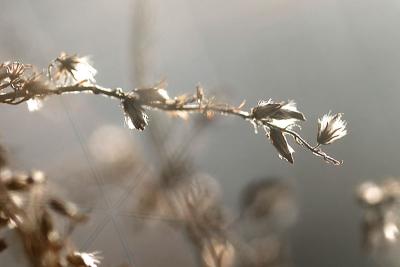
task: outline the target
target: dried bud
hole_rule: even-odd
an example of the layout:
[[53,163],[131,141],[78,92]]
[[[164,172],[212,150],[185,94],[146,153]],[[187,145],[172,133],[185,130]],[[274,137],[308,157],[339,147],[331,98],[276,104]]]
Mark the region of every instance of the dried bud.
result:
[[8,63],[3,63],[1,64],[0,65],[0,82],[8,77],[7,65],[6,64]]
[[40,95],[44,93],[44,91],[50,90],[51,88],[49,84],[42,76],[38,75],[32,77],[24,83],[22,89],[32,95]]
[[59,241],[59,236],[57,232],[55,231],[53,221],[50,215],[47,211],[43,211],[43,213],[40,219],[40,230],[42,234],[48,242],[53,243]]
[[305,117],[304,117],[303,113],[299,112],[297,109],[295,102],[291,101],[287,103],[283,102],[277,103],[273,102],[271,99],[267,101],[260,101],[256,107],[252,109],[252,113],[255,119],[260,120],[294,120],[305,121]]
[[97,267],[100,262],[100,257],[98,256],[98,252],[90,253],[78,252],[74,252],[67,255],[67,260],[72,266],[81,267]]
[[203,101],[204,97],[204,91],[202,87],[201,86],[197,86],[196,89],[196,97],[199,103],[201,103]]
[[127,125],[130,129],[135,129],[133,128],[143,131],[148,124],[148,117],[143,108],[139,105],[135,99],[129,98],[124,100],[123,99],[122,103],[125,115],[125,121]]
[[[3,146],[0,145],[0,170],[7,164],[6,153],[6,151]],[[1,177],[1,172],[0,175]]]
[[370,182],[366,182],[362,184],[361,184],[357,190],[357,196],[360,201],[364,204],[371,206],[379,205],[380,204],[384,201],[385,195],[381,187],[374,183]]
[[0,229],[6,226],[7,226],[8,222],[9,222],[9,218],[2,212],[0,210]]
[[272,116],[273,119],[280,120],[288,120],[292,119],[295,120],[304,121],[306,120],[304,114],[300,112],[297,109],[296,104],[294,101],[290,101],[287,103],[283,104],[281,108],[276,111]]
[[28,110],[31,112],[37,111],[41,109],[43,105],[43,104],[42,100],[36,97],[34,97],[30,99],[27,102]]
[[26,174],[20,173],[22,174],[16,174],[6,177],[6,179],[4,179],[4,184],[8,190],[19,191],[26,190],[30,188],[32,184],[32,181],[30,180],[28,175]]
[[381,184],[381,187],[387,198],[392,200],[399,199],[400,199],[400,181],[399,181],[396,179],[391,178],[386,180]]
[[134,91],[139,97],[137,101],[144,104],[149,103],[159,102],[160,103],[164,103],[167,101],[166,100],[170,99],[166,90],[162,88],[143,88],[141,89],[135,89]]
[[342,120],[342,113],[338,113],[334,115],[327,113],[322,118],[318,119],[318,132],[317,141],[319,144],[326,145],[330,144],[343,137],[347,134],[346,125],[346,121]]
[[400,233],[399,227],[398,226],[395,222],[389,221],[384,223],[383,229],[384,237],[390,242],[395,242],[398,240]]
[[0,253],[6,249],[7,247],[7,245],[4,239],[0,238]]
[[15,173],[10,173],[7,175],[4,174],[2,178],[4,183],[8,190],[19,191],[30,189],[31,186],[35,184],[43,183],[45,179],[44,174],[39,171],[35,171],[28,175],[24,173],[19,173],[13,174]]
[[68,55],[64,52],[55,60],[57,71],[54,78],[57,80],[61,80],[68,84],[72,84],[76,82],[80,82],[85,81],[89,82],[94,83],[96,82],[94,77],[97,72],[91,65],[88,57],[80,57],[76,55]]
[[294,151],[290,145],[288,143],[285,136],[284,135],[280,130],[272,128],[269,133],[269,137],[272,143],[277,150],[281,159],[284,159],[293,164],[294,160],[292,155]]
[[45,182],[46,178],[44,172],[37,170],[33,170],[35,171],[32,171],[29,177],[29,178],[32,182],[36,184]]
[[235,248],[230,242],[226,241],[218,240],[213,238],[209,241],[208,246],[203,246],[202,251],[202,257],[204,262],[204,266],[211,267],[221,267],[234,266],[235,258]]
[[251,111],[255,119],[260,120],[266,119],[268,118],[278,110],[282,107],[283,104],[281,103],[274,103],[271,99],[267,101],[260,101],[257,106],[258,107],[253,108],[252,111]]
[[17,62],[6,62],[0,65],[0,81],[1,81],[7,78],[10,85],[15,89],[19,89],[22,87],[24,80],[22,76],[24,73],[26,67],[24,64]]
[[56,212],[71,219],[72,220],[79,222],[85,221],[87,219],[86,215],[83,214],[79,212],[78,208],[73,203],[69,202],[62,201],[54,198],[49,200],[49,204],[52,209]]
[[10,200],[15,206],[16,207],[20,208],[23,207],[24,203],[24,198],[22,198],[19,194],[13,193],[11,193],[9,194]]

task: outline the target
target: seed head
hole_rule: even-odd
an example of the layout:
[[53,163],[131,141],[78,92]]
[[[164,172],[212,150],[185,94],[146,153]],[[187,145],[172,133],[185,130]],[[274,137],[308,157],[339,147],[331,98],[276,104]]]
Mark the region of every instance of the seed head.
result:
[[73,252],[67,256],[67,259],[70,264],[74,266],[81,267],[97,267],[100,262],[100,257],[98,256],[98,252],[89,253],[81,252]]
[[94,77],[97,72],[91,65],[88,57],[80,57],[76,55],[68,55],[63,52],[55,61],[56,70],[55,79],[68,84],[73,84],[77,82],[81,82],[86,81],[92,83],[96,82]]
[[327,113],[322,118],[318,119],[318,129],[317,142],[322,145],[326,145],[330,144],[343,137],[347,134],[346,125],[347,125],[346,121],[342,120],[342,113],[338,113],[334,115]]

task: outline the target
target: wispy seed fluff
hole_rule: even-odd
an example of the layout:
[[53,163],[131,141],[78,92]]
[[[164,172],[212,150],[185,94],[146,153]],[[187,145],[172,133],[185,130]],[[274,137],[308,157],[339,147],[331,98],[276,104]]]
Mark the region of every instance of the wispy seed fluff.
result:
[[347,124],[345,120],[342,120],[342,113],[338,113],[333,115],[329,113],[323,116],[322,118],[318,119],[318,129],[317,142],[322,145],[327,145],[332,143],[344,137],[347,133],[346,126]]
[[90,62],[88,57],[80,57],[76,55],[68,55],[63,52],[55,61],[55,66],[57,69],[55,75],[55,80],[59,80],[61,82],[71,84],[84,81],[92,83],[96,82],[94,77],[97,73],[97,70],[91,66]]

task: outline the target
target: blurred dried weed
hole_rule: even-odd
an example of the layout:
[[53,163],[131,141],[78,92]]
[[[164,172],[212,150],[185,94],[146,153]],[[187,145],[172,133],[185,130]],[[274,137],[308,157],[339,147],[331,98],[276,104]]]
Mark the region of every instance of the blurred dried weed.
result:
[[[77,251],[70,238],[70,236],[76,226],[83,223],[88,219],[87,215],[79,211],[78,207],[74,204],[54,196],[49,192],[44,173],[40,171],[33,171],[29,173],[10,170],[6,164],[6,156],[2,147],[0,147],[0,233],[7,231],[12,231],[18,236],[23,246],[23,249],[30,264],[34,267],[96,267],[99,262],[98,254],[94,253],[86,253]],[[6,240],[0,236],[0,252],[7,249],[8,244]],[[68,225],[65,231],[61,231],[59,225],[60,220],[65,221]]]
[[361,184],[357,189],[357,198],[361,206],[364,210],[363,215],[362,227],[363,247],[369,251],[384,248],[398,243],[400,236],[400,183],[398,179],[388,178],[379,184],[368,181]]
[[[218,180],[206,174],[196,171],[187,145],[172,147],[168,144],[172,143],[173,135],[157,130],[151,136],[158,153],[160,163],[158,168],[153,166],[147,170],[148,178],[143,183],[143,189],[137,192],[138,200],[134,209],[134,213],[155,218],[165,218],[167,223],[178,230],[182,230],[187,239],[192,246],[199,266],[203,267],[264,266],[290,266],[291,262],[286,239],[286,234],[295,220],[296,207],[291,190],[281,179],[268,178],[249,185],[245,188],[241,202],[241,215],[235,219],[230,218],[230,213],[221,203],[221,191]],[[193,130],[184,140],[193,144],[197,133],[209,125],[209,120],[197,120]],[[151,227],[154,221],[149,220],[141,227]]]

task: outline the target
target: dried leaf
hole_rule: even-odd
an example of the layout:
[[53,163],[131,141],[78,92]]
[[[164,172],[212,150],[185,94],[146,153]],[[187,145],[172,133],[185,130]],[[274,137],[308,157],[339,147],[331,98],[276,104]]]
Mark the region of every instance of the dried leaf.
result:
[[246,102],[246,100],[244,99],[237,108],[239,110],[245,106]]
[[277,150],[281,158],[285,159],[289,162],[293,164],[294,160],[292,155],[294,151],[290,145],[288,143],[285,136],[284,135],[281,130],[275,129],[270,129],[269,136],[270,139],[272,143]]
[[274,103],[271,99],[267,101],[260,101],[257,106],[252,109],[252,111],[251,111],[255,119],[260,120],[267,119],[277,111],[283,106],[283,103]]
[[274,113],[273,115],[273,119],[280,120],[286,120],[293,119],[297,120],[304,121],[306,120],[304,114],[298,111],[288,110],[282,108]]
[[142,131],[148,124],[148,117],[143,108],[137,103],[135,99],[129,99],[131,98],[127,99],[124,99],[122,103],[125,115],[125,121],[128,127],[131,129],[135,128]]
[[304,121],[306,120],[304,114],[298,111],[295,102],[291,101],[287,103],[283,102],[277,103],[273,102],[271,99],[267,101],[260,101],[257,107],[252,109],[252,113],[255,119],[260,120],[295,120]]
[[164,103],[166,102],[166,100],[170,99],[168,94],[166,90],[164,88],[160,88],[154,87],[156,88],[149,88],[135,89],[134,91],[139,97],[137,101],[144,104],[157,102]]

